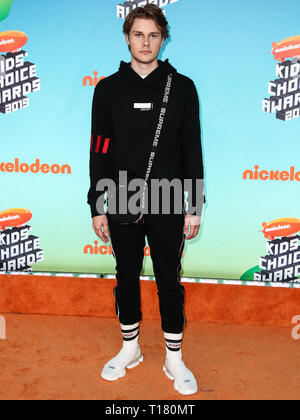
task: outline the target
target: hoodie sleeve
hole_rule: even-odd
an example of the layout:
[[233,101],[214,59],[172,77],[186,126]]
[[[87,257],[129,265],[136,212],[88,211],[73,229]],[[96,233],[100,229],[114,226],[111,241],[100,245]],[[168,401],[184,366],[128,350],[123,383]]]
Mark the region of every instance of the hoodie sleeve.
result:
[[105,91],[101,81],[95,88],[92,107],[92,123],[91,132],[90,155],[90,164],[89,168],[90,178],[90,188],[88,194],[88,203],[91,208],[91,213],[92,217],[105,214],[104,205],[97,205],[98,198],[105,193],[105,189],[96,191],[97,182],[108,177],[108,165],[107,160],[109,154],[111,138],[111,133],[112,133],[107,103],[105,97]]
[[187,94],[181,130],[182,155],[184,179],[187,180],[191,180],[190,188],[188,190],[188,204],[187,213],[189,214],[201,216],[203,205],[206,201],[204,193],[204,175],[203,158],[201,142],[201,132],[199,112],[200,110],[198,94],[194,83],[192,82]]

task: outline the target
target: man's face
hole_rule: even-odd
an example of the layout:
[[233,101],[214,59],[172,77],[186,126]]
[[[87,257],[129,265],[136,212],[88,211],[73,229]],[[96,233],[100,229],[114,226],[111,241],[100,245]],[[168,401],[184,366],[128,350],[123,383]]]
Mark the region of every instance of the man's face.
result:
[[126,41],[130,48],[131,53],[134,59],[139,62],[145,64],[150,63],[157,60],[159,53],[164,41],[162,37],[161,33],[156,24],[152,19],[148,19],[136,18],[132,26],[129,36],[126,33]]

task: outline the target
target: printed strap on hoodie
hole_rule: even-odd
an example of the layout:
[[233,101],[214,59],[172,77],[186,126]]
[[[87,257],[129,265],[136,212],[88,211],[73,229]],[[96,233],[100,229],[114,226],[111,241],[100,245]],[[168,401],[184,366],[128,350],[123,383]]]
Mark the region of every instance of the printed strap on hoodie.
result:
[[167,76],[167,80],[162,101],[161,110],[159,115],[159,119],[155,133],[154,140],[152,147],[148,164],[146,172],[142,194],[141,204],[142,214],[145,207],[145,194],[147,187],[147,183],[149,179],[153,164],[156,154],[160,137],[164,123],[167,110],[167,107],[171,90],[172,83],[173,77],[172,73]]

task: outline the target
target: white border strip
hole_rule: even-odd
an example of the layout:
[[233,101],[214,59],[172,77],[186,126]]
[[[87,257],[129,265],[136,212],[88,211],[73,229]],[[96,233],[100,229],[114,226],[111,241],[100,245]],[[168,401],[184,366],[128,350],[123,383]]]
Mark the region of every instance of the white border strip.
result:
[[[238,286],[266,287],[281,288],[300,288],[300,278],[298,283],[290,283],[260,282],[248,280],[219,279],[188,278],[182,277],[181,280],[184,283],[209,284],[231,285]],[[23,272],[10,272],[0,271],[0,275],[34,276],[61,277],[76,278],[115,279],[115,274],[101,274],[85,273],[87,274],[79,273],[70,273],[48,272],[29,272],[31,271]],[[140,279],[144,281],[155,281],[155,277],[151,276],[141,276]]]

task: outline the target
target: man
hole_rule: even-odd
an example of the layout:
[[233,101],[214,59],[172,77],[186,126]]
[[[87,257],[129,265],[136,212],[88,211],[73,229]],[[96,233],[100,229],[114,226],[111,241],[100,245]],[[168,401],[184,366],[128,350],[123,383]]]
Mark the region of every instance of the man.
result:
[[[93,219],[93,228],[102,241],[107,243],[110,237],[116,261],[117,285],[114,290],[116,309],[123,336],[123,346],[119,354],[106,364],[101,374],[102,378],[112,382],[126,375],[126,368],[133,368],[144,360],[138,341],[139,335],[139,324],[142,318],[139,279],[142,268],[146,235],[149,244],[158,291],[162,328],[166,342],[166,360],[163,368],[167,376],[174,381],[174,388],[184,396],[197,393],[197,383],[193,374],[185,365],[182,359],[181,345],[185,323],[184,306],[185,291],[180,281],[181,259],[185,241],[195,238],[199,233],[201,211],[192,211],[199,197],[203,201],[203,191],[196,188],[196,180],[203,181],[203,170],[199,115],[199,101],[194,83],[188,78],[178,73],[169,63],[158,60],[160,50],[169,35],[166,19],[161,9],[151,3],[142,8],[135,8],[126,19],[123,30],[131,55],[131,64],[122,62],[118,72],[100,82],[96,87],[93,100],[90,166],[91,185],[88,196]],[[158,214],[145,213],[141,223],[121,225],[112,221],[104,206],[99,205],[99,197],[105,191],[97,189],[97,183],[104,179],[115,179],[121,170],[144,180],[158,120],[167,79],[171,73],[172,79],[168,107],[151,173],[150,179],[169,179],[192,180],[193,189],[189,193],[187,214],[184,208],[180,213],[172,211],[165,215],[160,209]]]

